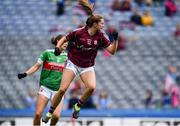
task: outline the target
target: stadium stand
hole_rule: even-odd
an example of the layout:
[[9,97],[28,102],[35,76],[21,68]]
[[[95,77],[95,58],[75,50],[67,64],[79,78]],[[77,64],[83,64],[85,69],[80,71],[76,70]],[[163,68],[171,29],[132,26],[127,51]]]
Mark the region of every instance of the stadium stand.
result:
[[[104,89],[108,90],[109,94],[112,98],[113,103],[115,104],[115,108],[143,108],[144,106],[142,102],[146,89],[152,89],[155,99],[159,99],[160,95],[160,90],[162,86],[163,76],[165,76],[168,66],[171,65],[180,66],[180,45],[179,41],[173,38],[172,34],[175,29],[176,25],[180,20],[180,14],[178,13],[176,17],[168,18],[163,16],[163,7],[147,7],[151,12],[155,21],[155,26],[151,27],[145,27],[137,26],[134,31],[130,30],[124,30],[122,31],[128,38],[139,37],[135,40],[130,40],[127,44],[127,49],[122,51],[117,52],[116,56],[110,57],[108,59],[104,57],[102,51],[100,51],[96,62],[97,80],[97,90]],[[59,17],[55,16],[55,5],[49,0],[38,1],[36,0],[27,1],[23,0],[3,0],[0,5],[0,62],[0,85],[1,89],[0,94],[0,108],[26,108],[26,104],[24,101],[25,97],[30,89],[38,90],[38,85],[39,73],[37,73],[32,77],[26,78],[21,81],[18,80],[16,76],[18,72],[23,71],[32,65],[37,59],[40,52],[47,48],[51,48],[51,46],[48,42],[51,35],[48,30],[58,25],[60,30],[59,33],[66,33],[68,30],[76,27],[71,18],[72,14],[72,8],[70,5],[66,7],[66,11],[64,15]],[[123,20],[128,21],[131,14],[131,12],[124,13],[118,12],[114,12],[110,9],[111,1],[109,0],[97,0],[96,4],[97,8],[96,12],[103,14],[107,19],[118,25],[118,22]],[[111,12],[113,15],[109,16]]]

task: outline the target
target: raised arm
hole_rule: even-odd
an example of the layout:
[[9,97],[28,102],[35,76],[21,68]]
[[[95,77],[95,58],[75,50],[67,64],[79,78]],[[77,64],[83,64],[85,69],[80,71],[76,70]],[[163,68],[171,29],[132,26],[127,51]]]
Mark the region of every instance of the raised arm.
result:
[[67,41],[66,36],[63,36],[58,42],[56,48],[57,46],[60,50],[61,45],[65,42]]
[[114,40],[113,43],[110,44],[106,49],[107,51],[113,55],[115,54],[118,46],[118,32],[116,31],[113,32],[113,36]]
[[113,55],[115,54],[118,46],[118,40],[116,40],[106,48],[107,51]]
[[62,50],[60,50],[61,45],[66,42],[67,42],[66,36],[63,36],[58,42],[56,47],[55,48],[55,52],[53,53],[57,56],[60,55],[60,54]]

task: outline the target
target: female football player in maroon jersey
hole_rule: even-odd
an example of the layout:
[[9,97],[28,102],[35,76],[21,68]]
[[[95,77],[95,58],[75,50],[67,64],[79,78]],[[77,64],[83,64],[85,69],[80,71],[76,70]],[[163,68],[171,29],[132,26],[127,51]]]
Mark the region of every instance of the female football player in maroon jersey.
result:
[[45,119],[47,120],[51,118],[53,112],[56,107],[61,100],[73,79],[77,76],[81,76],[80,77],[84,83],[86,88],[84,92],[77,103],[74,105],[73,109],[74,111],[72,117],[76,119],[80,116],[79,115],[80,107],[83,106],[83,105],[92,94],[96,87],[96,78],[94,69],[95,59],[97,55],[97,52],[99,48],[103,48],[107,50],[110,54],[115,54],[118,44],[118,33],[116,30],[113,34],[114,41],[112,44],[107,37],[107,36],[102,30],[104,27],[104,21],[103,17],[99,15],[93,14],[92,7],[87,1],[88,0],[81,0],[84,1],[80,4],[87,10],[91,13],[86,22],[86,26],[83,27],[75,30],[69,33],[65,36],[60,39],[55,49],[55,55],[59,55],[61,52],[60,48],[59,48],[64,42],[69,41],[70,47],[68,51],[68,59],[64,70],[60,87],[53,99],[53,106],[50,107],[49,111],[46,115]]

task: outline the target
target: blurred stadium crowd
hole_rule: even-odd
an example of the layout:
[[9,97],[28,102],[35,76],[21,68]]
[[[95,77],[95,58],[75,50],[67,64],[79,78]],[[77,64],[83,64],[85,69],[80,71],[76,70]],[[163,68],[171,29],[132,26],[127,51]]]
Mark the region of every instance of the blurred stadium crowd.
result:
[[[109,55],[106,51],[102,50],[99,52],[96,63],[97,89],[92,97],[83,108],[109,109],[118,108],[180,108],[179,96],[180,76],[180,0],[90,0],[95,5],[95,13],[101,13],[105,18],[106,26],[105,30],[111,41],[113,30],[118,30],[120,34],[118,50],[117,54],[114,56]],[[45,49],[53,48],[49,42],[51,37],[60,34],[65,34],[75,28],[83,26],[87,17],[86,13],[79,7],[76,0],[15,0],[2,0],[0,6],[0,85],[1,89],[0,94],[0,109],[6,109],[15,108],[20,109],[28,107],[35,110],[36,94],[38,89],[39,77],[40,71],[34,75],[21,81],[17,80],[17,73],[24,70],[32,65],[37,59],[41,51]],[[83,86],[82,81],[76,78],[65,97],[64,109],[72,108],[72,106],[82,92]]]

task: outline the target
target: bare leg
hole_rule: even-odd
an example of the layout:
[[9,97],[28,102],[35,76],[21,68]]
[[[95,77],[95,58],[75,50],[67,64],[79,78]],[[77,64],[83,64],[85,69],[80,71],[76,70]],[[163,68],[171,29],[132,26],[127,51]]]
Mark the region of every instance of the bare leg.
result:
[[83,105],[88,99],[92,94],[96,87],[96,82],[95,71],[88,71],[81,74],[81,76],[82,81],[83,81],[86,88],[83,94],[78,102],[73,106],[73,110],[74,110],[72,115],[73,117],[73,118],[77,119],[79,117],[80,107],[84,106]]
[[54,111],[58,105],[61,101],[63,96],[65,93],[67,89],[71,83],[75,76],[74,72],[72,70],[68,69],[64,69],[62,78],[59,90],[57,92],[53,98],[51,106],[48,112],[44,118],[42,118],[42,121],[46,123],[47,123],[50,118],[51,118]]
[[40,126],[40,122],[42,114],[42,113],[44,110],[48,102],[48,99],[44,96],[40,94],[39,93],[37,101],[36,110],[34,117],[33,124],[35,126]]
[[86,88],[83,94],[80,99],[83,103],[87,101],[90,96],[91,96],[94,91],[96,87],[96,82],[95,71],[90,71],[83,73],[82,75],[81,73],[81,78],[84,83],[84,84]]
[[62,109],[63,102],[63,98],[62,100],[53,113],[52,120],[51,118],[50,126],[55,126],[57,123],[60,117]]
[[73,71],[68,69],[64,69],[62,78],[60,87],[58,91],[55,95],[52,102],[52,105],[55,109],[57,106],[60,102],[63,96],[71,83],[75,76],[74,72]]

